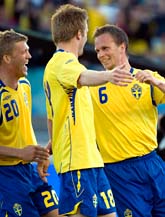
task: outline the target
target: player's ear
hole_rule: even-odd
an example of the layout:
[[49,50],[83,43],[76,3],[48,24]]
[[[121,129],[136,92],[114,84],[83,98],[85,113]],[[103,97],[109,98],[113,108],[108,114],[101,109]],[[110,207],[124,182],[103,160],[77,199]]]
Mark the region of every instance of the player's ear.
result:
[[10,55],[4,55],[3,57],[3,61],[6,63],[10,63],[11,59]]
[[126,48],[126,47],[125,43],[121,43],[120,48],[125,54]]
[[77,35],[76,35],[78,40],[80,40],[82,36],[82,32],[79,30],[78,29]]

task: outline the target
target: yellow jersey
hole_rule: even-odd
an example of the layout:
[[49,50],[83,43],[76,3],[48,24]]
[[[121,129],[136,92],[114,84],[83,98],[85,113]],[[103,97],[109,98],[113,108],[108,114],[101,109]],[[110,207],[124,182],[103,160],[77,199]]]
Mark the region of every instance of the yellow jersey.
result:
[[[20,80],[19,78],[18,86],[16,90],[11,88],[7,86],[0,80],[0,145],[8,147],[19,148],[23,148],[29,145],[35,145],[37,144],[31,122],[31,89],[29,81],[25,78],[21,78]],[[21,162],[22,160],[15,158],[11,157],[8,157],[4,158],[0,158],[0,165],[15,165]]]
[[45,69],[44,76],[44,87],[46,95],[46,103],[48,118],[52,120],[53,125],[52,130],[52,147],[54,164],[56,169],[57,173],[62,173],[74,170],[84,169],[98,167],[103,167],[103,161],[100,154],[96,144],[96,139],[94,125],[94,118],[92,102],[90,92],[88,86],[78,87],[77,82],[81,72],[85,71],[86,69],[78,60],[74,54],[60,50],[58,50],[53,56],[48,63]]
[[[110,83],[96,87],[90,87],[90,91],[92,96],[95,118],[95,123],[97,143],[98,145],[104,161],[104,163],[109,163],[121,161],[130,158],[144,155],[149,153],[153,150],[157,148],[157,124],[158,114],[156,105],[160,104],[165,102],[165,97],[164,93],[157,88],[145,83],[140,83],[134,79],[132,83],[125,87],[117,86]],[[157,77],[163,80],[165,79],[159,75],[155,72],[151,72]],[[139,70],[134,68],[133,75]]]

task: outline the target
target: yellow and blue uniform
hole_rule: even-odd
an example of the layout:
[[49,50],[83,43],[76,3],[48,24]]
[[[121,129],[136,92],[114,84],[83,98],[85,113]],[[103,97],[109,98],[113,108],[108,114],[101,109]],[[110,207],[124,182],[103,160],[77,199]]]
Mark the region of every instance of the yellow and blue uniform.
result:
[[[4,212],[8,216],[21,216],[25,217],[34,216],[38,217],[52,210],[57,207],[53,199],[53,195],[54,193],[52,189],[48,184],[43,182],[39,176],[36,169],[33,164],[24,161],[15,157],[0,157],[0,181],[1,179],[0,191],[2,195],[2,204],[1,208],[2,216],[5,216]],[[31,122],[31,89],[29,81],[25,78],[21,78],[18,82],[18,86],[16,90],[13,89],[7,86],[0,80],[0,133],[1,143],[0,145],[13,148],[19,148],[21,149],[29,145],[37,145],[36,139],[34,133]],[[51,199],[46,205],[46,197]],[[47,206],[49,202],[52,206]]]
[[[57,172],[60,176],[62,189],[66,189],[59,195],[59,201],[64,201],[64,202],[59,203],[59,210],[60,214],[76,212],[76,207],[80,203],[85,204],[89,207],[92,206],[93,212],[93,216],[97,215],[97,206],[93,206],[93,202],[92,197],[89,197],[89,202],[87,202],[87,195],[90,194],[94,195],[93,191],[89,192],[84,182],[81,181],[86,170],[89,170],[88,177],[92,168],[103,168],[103,161],[96,144],[96,139],[94,125],[94,118],[92,102],[88,86],[78,87],[78,79],[81,73],[87,69],[78,61],[78,60],[74,54],[62,50],[58,50],[49,61],[45,69],[44,78],[44,87],[46,95],[46,103],[48,118],[52,120],[52,147],[54,164]],[[100,172],[95,172],[92,176],[95,181],[95,185],[97,183]],[[89,216],[88,208],[85,212],[82,204],[80,207],[82,213]],[[68,188],[72,188],[72,190],[75,194],[72,199],[70,194]],[[71,198],[66,201],[71,205],[65,205],[65,201],[66,197]],[[77,192],[83,192],[78,198],[77,196]],[[115,210],[109,211],[111,209],[105,209],[105,213]],[[100,190],[104,191],[101,185]],[[67,181],[69,184],[65,185]],[[65,178],[67,173],[67,179]],[[62,203],[62,209],[60,206]]]
[[94,125],[94,119],[92,103],[90,93],[88,87],[85,86],[80,88],[77,87],[77,81],[80,75],[80,73],[86,70],[84,66],[78,62],[77,58],[73,54],[66,52],[59,51],[55,53],[53,57],[49,62],[45,70],[44,81],[44,85],[46,92],[47,108],[48,114],[48,118],[53,120],[52,141],[53,145],[52,148],[53,154],[53,158],[55,166],[57,173],[62,173],[74,170],[97,167],[103,167],[103,162],[99,152],[96,146],[96,141]]
[[[21,78],[19,82],[17,90],[15,90],[11,88],[4,85],[2,81],[0,81],[0,97],[1,101],[0,128],[0,132],[1,144],[7,146],[5,147],[23,148],[27,146],[32,144],[36,145],[37,144],[33,129],[32,130],[31,119],[31,94],[30,85],[27,79]],[[10,158],[0,159],[0,165],[15,165],[21,162],[22,162],[22,160],[14,158],[8,157]]]
[[[125,87],[116,86],[110,83],[96,87],[91,87],[90,89],[92,97],[95,115],[95,123],[97,143],[105,164],[105,171],[110,181],[117,206],[120,201],[118,208],[119,215],[124,216],[125,211],[131,210],[132,215],[128,216],[152,216],[147,214],[151,212],[151,208],[150,206],[146,212],[145,200],[138,196],[142,194],[150,194],[150,198],[152,202],[152,192],[148,193],[145,187],[146,179],[144,182],[145,177],[151,177],[150,184],[151,189],[153,179],[157,182],[154,193],[158,194],[160,185],[164,193],[163,195],[159,195],[165,207],[165,188],[161,183],[160,179],[156,179],[155,171],[160,172],[162,180],[165,181],[165,177],[160,170],[165,170],[164,162],[157,156],[154,150],[157,148],[157,120],[158,118],[157,105],[165,102],[165,94],[157,88],[147,84],[141,83],[134,79],[132,83]],[[158,73],[152,72],[156,78],[164,80]],[[131,69],[133,76],[137,73],[138,69],[132,69]],[[137,188],[131,183],[131,178],[135,181]],[[137,179],[137,170],[140,176]],[[165,215],[165,208],[163,208],[164,217]],[[132,202],[130,206],[130,201]]]

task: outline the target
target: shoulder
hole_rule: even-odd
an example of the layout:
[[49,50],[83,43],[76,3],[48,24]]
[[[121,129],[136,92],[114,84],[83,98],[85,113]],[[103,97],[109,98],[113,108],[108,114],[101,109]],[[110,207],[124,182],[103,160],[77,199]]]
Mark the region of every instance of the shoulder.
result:
[[20,83],[18,84],[23,84],[29,86],[30,87],[31,86],[29,80],[27,78],[23,77],[21,78],[20,78],[18,82]]

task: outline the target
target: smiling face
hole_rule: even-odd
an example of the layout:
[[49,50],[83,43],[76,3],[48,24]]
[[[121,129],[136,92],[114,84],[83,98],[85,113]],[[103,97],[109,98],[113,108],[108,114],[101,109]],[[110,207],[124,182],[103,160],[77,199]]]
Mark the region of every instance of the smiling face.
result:
[[16,42],[14,46],[13,51],[8,56],[8,65],[11,69],[14,74],[15,78],[16,76],[19,80],[19,78],[27,75],[27,67],[26,65],[28,64],[29,60],[31,57],[31,55],[29,51],[29,47],[26,42],[27,41],[19,41],[21,42]]
[[97,54],[97,57],[101,63],[104,67],[105,69],[110,70],[114,68],[114,67],[119,65],[122,64],[122,60],[126,55],[125,51],[125,47],[124,43],[122,43],[119,45],[116,43],[115,42],[113,38],[110,33],[104,33],[96,37],[95,38],[95,50]]

